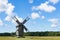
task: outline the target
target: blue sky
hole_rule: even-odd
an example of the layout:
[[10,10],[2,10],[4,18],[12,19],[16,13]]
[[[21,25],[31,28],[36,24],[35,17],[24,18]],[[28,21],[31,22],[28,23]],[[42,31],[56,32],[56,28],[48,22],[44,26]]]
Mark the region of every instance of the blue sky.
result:
[[0,33],[3,32],[15,32],[16,30],[16,26],[17,24],[16,23],[12,18],[15,14],[16,16],[21,23],[27,16],[31,19],[29,21],[24,24],[28,29],[30,31],[35,31],[33,32],[40,31],[60,31],[60,0],[0,0]]

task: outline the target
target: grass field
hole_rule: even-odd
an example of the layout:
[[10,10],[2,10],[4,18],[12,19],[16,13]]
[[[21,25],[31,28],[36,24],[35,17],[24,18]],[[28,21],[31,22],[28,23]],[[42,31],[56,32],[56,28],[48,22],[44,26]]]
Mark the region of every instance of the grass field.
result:
[[1,37],[0,35],[0,40],[60,40],[60,36],[52,36],[48,37],[50,36],[45,37],[41,37],[35,36],[26,36],[25,38],[21,38],[13,37],[9,37],[5,36],[7,37],[3,36]]

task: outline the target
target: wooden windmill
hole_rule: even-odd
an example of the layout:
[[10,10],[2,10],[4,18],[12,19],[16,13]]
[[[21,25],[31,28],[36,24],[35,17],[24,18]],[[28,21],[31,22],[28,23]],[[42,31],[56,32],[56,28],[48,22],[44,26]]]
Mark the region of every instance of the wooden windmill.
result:
[[14,18],[15,22],[19,25],[16,26],[17,31],[16,29],[16,36],[19,37],[23,37],[24,35],[24,28],[27,32],[27,28],[23,25],[31,18],[28,18],[28,17],[21,23],[16,17],[15,15]]

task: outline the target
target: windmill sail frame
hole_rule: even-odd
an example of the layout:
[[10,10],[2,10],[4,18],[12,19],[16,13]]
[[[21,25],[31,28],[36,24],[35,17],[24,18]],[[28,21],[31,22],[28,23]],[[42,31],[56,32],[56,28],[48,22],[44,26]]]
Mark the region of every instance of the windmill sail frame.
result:
[[28,17],[21,23],[16,17],[15,15],[14,18],[15,22],[19,25],[16,26],[17,31],[16,29],[16,36],[19,37],[23,37],[24,35],[24,28],[27,32],[28,29],[23,25],[31,18],[28,18]]

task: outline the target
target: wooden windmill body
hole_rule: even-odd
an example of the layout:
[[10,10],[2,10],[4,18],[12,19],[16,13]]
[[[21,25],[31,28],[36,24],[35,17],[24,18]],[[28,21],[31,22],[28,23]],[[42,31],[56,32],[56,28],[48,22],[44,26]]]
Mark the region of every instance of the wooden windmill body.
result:
[[16,36],[19,37],[23,37],[24,35],[24,28],[27,32],[27,28],[23,25],[29,20],[28,16],[22,23],[20,22],[19,21],[16,17],[14,17],[16,22],[19,24],[16,26],[17,31],[16,29]]

